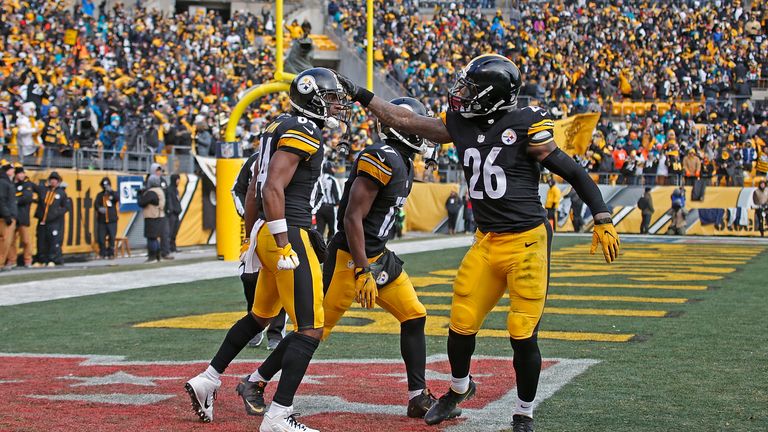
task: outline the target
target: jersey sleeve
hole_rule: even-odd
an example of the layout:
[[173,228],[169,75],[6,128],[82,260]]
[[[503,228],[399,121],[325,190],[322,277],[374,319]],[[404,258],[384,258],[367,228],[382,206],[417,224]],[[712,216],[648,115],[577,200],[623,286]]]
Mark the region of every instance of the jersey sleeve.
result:
[[[277,144],[277,149],[290,152],[298,155],[303,159],[307,159],[320,150],[321,144],[321,130],[314,123],[302,117],[297,117],[286,122],[285,128],[281,134]],[[304,119],[304,121],[299,120]]]
[[378,150],[364,150],[360,155],[357,162],[356,174],[363,176],[368,178],[381,187],[386,186],[391,180],[393,172],[392,165],[387,159],[385,152]]
[[533,146],[542,145],[554,139],[554,129],[555,123],[548,111],[545,109],[539,108],[531,109],[529,127],[528,126],[529,145]]

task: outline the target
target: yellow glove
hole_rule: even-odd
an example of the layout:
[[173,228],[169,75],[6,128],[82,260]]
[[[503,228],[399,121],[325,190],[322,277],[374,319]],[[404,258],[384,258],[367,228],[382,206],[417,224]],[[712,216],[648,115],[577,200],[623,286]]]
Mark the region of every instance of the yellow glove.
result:
[[277,263],[277,270],[294,270],[298,267],[300,263],[298,255],[293,251],[290,242],[280,249],[278,253],[280,256]]
[[606,219],[602,224],[597,220],[593,231],[593,235],[590,253],[595,254],[599,244],[602,246],[604,257],[607,263],[611,263],[618,258],[620,247],[620,239],[615,227],[610,219]]
[[244,238],[241,244],[240,253],[240,260],[241,262],[245,262],[246,255],[248,250],[249,250],[250,244],[250,239],[246,237],[247,238]]
[[370,309],[374,308],[376,299],[378,295],[378,291],[376,282],[369,268],[365,267],[366,268],[355,268],[355,274],[356,300],[362,307]]

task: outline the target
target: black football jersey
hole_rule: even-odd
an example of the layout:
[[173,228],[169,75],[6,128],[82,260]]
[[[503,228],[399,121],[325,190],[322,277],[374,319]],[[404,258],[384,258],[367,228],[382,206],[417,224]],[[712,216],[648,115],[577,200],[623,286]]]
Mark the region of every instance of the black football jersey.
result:
[[539,164],[527,154],[528,147],[546,143],[553,138],[554,122],[547,111],[538,107],[527,107],[510,111],[484,131],[477,124],[477,120],[464,118],[459,113],[448,111],[442,117],[457,149],[464,171],[473,208],[473,216],[481,232],[521,232],[533,228],[546,221],[546,213],[541,203],[538,190],[540,174]]
[[[309,228],[311,224],[312,217],[311,212],[310,197],[315,183],[320,175],[323,158],[323,148],[321,130],[314,122],[304,117],[290,114],[282,114],[269,124],[262,134],[260,140],[260,149],[257,169],[257,197],[261,203],[261,192],[267,177],[269,166],[269,162],[276,151],[286,151],[300,156],[301,160],[291,180],[285,189],[285,218],[288,225]],[[263,207],[259,217],[265,218]]]
[[339,247],[344,250],[349,251],[344,232],[344,214],[349,202],[349,197],[352,185],[356,178],[360,176],[366,177],[379,186],[379,191],[373,202],[370,210],[363,222],[367,257],[373,257],[383,252],[395,222],[398,213],[405,203],[412,187],[414,175],[411,160],[403,156],[396,150],[385,143],[377,143],[362,150],[354,163],[348,179],[345,184],[338,212],[338,231],[344,238]]

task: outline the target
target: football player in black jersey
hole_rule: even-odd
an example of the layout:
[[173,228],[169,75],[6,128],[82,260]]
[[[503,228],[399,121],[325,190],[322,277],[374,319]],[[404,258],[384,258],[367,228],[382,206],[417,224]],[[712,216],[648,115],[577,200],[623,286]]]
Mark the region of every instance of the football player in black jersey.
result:
[[[365,148],[358,156],[346,181],[338,212],[338,232],[330,241],[323,271],[325,295],[323,306],[325,313],[324,338],[328,336],[355,299],[369,310],[377,303],[401,323],[401,353],[406,366],[409,398],[407,416],[420,419],[436,401],[427,388],[425,381],[426,346],[425,335],[426,309],[419,300],[409,277],[402,268],[402,261],[386,247],[398,213],[410,193],[414,176],[412,160],[415,154],[426,152],[428,145],[419,135],[401,133],[385,125],[379,124],[380,135],[384,141]],[[428,115],[425,106],[414,98],[395,98],[390,102],[420,115]],[[458,407],[453,416],[461,415]]]
[[[260,270],[251,311],[230,329],[225,342],[206,371],[186,383],[186,388],[191,397],[194,408],[203,421],[211,421],[214,395],[220,384],[220,376],[226,367],[251,338],[264,329],[283,306],[297,329],[285,337],[260,368],[244,381],[243,397],[247,408],[254,400],[257,410],[248,410],[250,414],[263,414],[260,432],[294,431],[317,432],[300,423],[293,412],[293,398],[323,334],[322,281],[320,263],[308,232],[311,222],[311,207],[309,201],[312,189],[319,175],[324,153],[321,132],[322,127],[339,127],[339,118],[348,111],[347,95],[333,71],[323,68],[313,68],[297,74],[290,87],[291,113],[282,114],[269,124],[262,135],[256,176],[252,179],[245,205],[246,228],[250,228],[251,240],[245,259],[247,269]],[[264,413],[263,391],[266,384],[279,369],[283,371],[270,408]]]
[[456,405],[474,395],[476,387],[469,374],[476,334],[487,314],[506,291],[511,301],[507,323],[514,356],[518,398],[513,414],[513,431],[533,431],[533,406],[541,367],[541,356],[537,342],[537,334],[547,291],[549,276],[549,257],[552,234],[538,192],[541,165],[568,181],[591,210],[595,223],[591,254],[601,245],[606,262],[613,262],[619,254],[619,238],[598,188],[584,170],[555,145],[553,133],[554,122],[546,110],[536,107],[517,108],[517,96],[521,86],[521,74],[513,62],[499,55],[489,54],[476,57],[463,69],[450,93],[449,111],[441,114],[441,119],[423,116],[389,103],[344,77],[338,77],[353,99],[366,107],[384,123],[404,133],[417,134],[436,143],[454,142],[463,165],[477,225],[476,240],[461,263],[454,285],[447,349],[452,373],[452,386],[424,416],[427,424],[437,424],[450,416]]

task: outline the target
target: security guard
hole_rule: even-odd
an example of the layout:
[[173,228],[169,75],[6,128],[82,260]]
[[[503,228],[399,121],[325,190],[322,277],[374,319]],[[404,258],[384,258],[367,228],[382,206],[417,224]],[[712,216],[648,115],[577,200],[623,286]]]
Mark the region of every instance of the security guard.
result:
[[64,188],[60,186],[63,179],[55,170],[49,175],[47,187],[38,194],[37,206],[35,216],[39,220],[36,231],[37,239],[37,250],[38,250],[36,267],[47,266],[51,267],[61,264],[62,254],[61,250],[63,235],[64,217],[68,210],[66,193]]
[[111,181],[106,175],[101,181],[102,191],[97,194],[95,200],[94,207],[96,214],[96,234],[99,247],[99,257],[103,259],[114,259],[115,255],[114,251],[116,234],[117,229],[119,196],[112,188]]
[[6,264],[6,258],[10,250],[13,237],[14,236],[17,210],[16,198],[13,183],[11,177],[14,171],[13,165],[8,161],[4,159],[0,163],[0,269],[3,271],[11,270],[12,266]]
[[23,266],[27,268],[31,267],[32,261],[32,249],[30,223],[30,216],[31,204],[37,191],[37,185],[29,181],[22,164],[16,163],[14,166],[17,210],[16,233],[11,245],[11,251],[8,256],[7,261],[13,259],[13,265],[16,265],[17,253],[17,237],[22,251],[23,261]]

